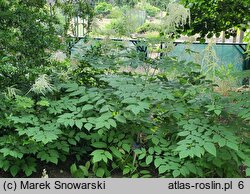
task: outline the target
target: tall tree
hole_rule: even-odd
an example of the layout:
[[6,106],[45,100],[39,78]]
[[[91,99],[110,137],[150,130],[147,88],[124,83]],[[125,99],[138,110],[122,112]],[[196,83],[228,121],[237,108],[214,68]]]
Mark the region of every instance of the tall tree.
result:
[[48,56],[50,50],[54,50],[58,48],[59,39],[55,31],[54,24],[56,23],[56,19],[51,14],[47,2],[42,0],[39,1],[35,0],[0,0],[0,82],[4,81],[5,85],[7,80],[9,84],[13,84],[17,81],[21,81],[20,77],[24,78],[24,75],[31,76],[32,67],[38,68],[46,64],[46,56]]
[[215,33],[218,37],[221,31],[225,31],[226,37],[235,36],[237,32],[232,28],[238,27],[245,31],[248,27],[248,23],[250,20],[250,0],[180,0],[181,4],[182,3],[191,10],[191,26],[185,25],[185,31],[187,35],[193,35],[198,33],[202,37],[212,37]]

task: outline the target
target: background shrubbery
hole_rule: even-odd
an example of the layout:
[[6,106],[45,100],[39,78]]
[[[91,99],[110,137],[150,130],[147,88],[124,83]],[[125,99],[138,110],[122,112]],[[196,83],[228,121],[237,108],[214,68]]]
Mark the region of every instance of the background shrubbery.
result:
[[97,4],[95,8],[95,11],[97,15],[102,14],[104,16],[110,14],[110,13],[112,9],[112,5],[108,3],[104,2],[101,2]]

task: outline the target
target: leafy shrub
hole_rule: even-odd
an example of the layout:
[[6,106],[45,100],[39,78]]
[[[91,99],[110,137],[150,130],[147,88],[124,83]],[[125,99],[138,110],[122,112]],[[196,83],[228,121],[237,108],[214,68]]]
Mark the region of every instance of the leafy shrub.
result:
[[123,13],[123,12],[120,7],[114,6],[116,7],[112,7],[112,11],[111,9],[110,14],[107,15],[108,18],[116,19],[117,18],[122,17]]
[[[50,16],[49,11],[46,6],[46,1],[42,1],[39,3],[35,4],[29,1],[21,1],[15,0],[13,1],[1,1],[0,6],[1,11],[0,18],[1,16],[0,24],[1,28],[0,33],[1,38],[0,43],[0,63],[1,67],[0,78],[1,85],[0,88],[13,85],[17,83],[28,84],[37,75],[39,71],[49,64],[46,59],[48,58],[50,53],[60,48],[59,39],[55,31],[54,25],[58,22],[54,16]],[[29,75],[29,80],[27,77],[28,73]],[[14,14],[15,18],[12,17]]]
[[131,9],[124,11],[122,16],[116,19],[111,21],[111,23],[106,26],[107,32],[109,35],[110,33],[110,32],[117,35],[118,36],[129,36],[133,33],[135,33],[137,28],[142,25],[145,21],[145,19],[138,10],[132,9]]
[[[211,37],[215,36],[219,37],[221,32],[225,30],[225,37],[230,39],[230,36],[236,36],[237,32],[232,28],[238,27],[245,31],[248,27],[248,22],[250,17],[249,14],[245,14],[249,7],[249,0],[229,0],[225,2],[221,1],[215,2],[211,0],[205,1],[181,0],[180,2],[184,4],[185,6],[190,8],[192,21],[192,25],[184,25],[185,30],[185,34],[190,35],[199,34],[202,41],[206,36]],[[209,9],[211,8],[210,12],[203,14],[205,10]],[[235,9],[233,13],[229,10],[232,10]],[[206,22],[207,26],[202,25]],[[218,17],[213,17],[216,15]],[[222,25],[217,25],[219,23]]]
[[111,12],[112,8],[112,5],[108,3],[104,2],[101,2],[97,4],[95,8],[95,11],[97,15],[103,14],[101,15],[107,15]]
[[160,9],[154,6],[149,3],[143,1],[143,2],[138,3],[136,6],[138,8],[146,11],[147,15],[151,17],[154,17],[159,13]]
[[[89,78],[96,78],[89,82],[85,79],[81,80],[81,72],[77,68],[71,72],[74,78],[65,83],[54,83],[54,92],[44,96],[31,92],[28,97],[20,94],[8,97],[1,95],[0,107],[0,127],[1,131],[0,146],[0,168],[6,171],[10,171],[13,176],[22,171],[28,176],[35,172],[39,163],[44,162],[57,164],[70,158],[74,163],[71,168],[72,175],[76,177],[110,177],[115,171],[129,177],[237,177],[242,176],[239,168],[242,164],[249,166],[249,139],[248,135],[250,116],[249,92],[235,93],[225,97],[213,91],[211,81],[205,79],[201,72],[201,67],[193,63],[178,62],[167,57],[155,60],[149,60],[144,57],[136,56],[134,50],[128,49],[121,46],[121,51],[114,52],[105,45],[93,43],[84,48],[85,52],[79,57],[80,63],[85,64],[96,73],[89,75]],[[146,63],[151,66],[156,65],[163,71],[158,74],[116,72],[119,67],[133,63],[135,67]],[[168,79],[169,73],[175,71],[175,77]],[[249,167],[245,174],[249,175]]]
[[138,33],[142,33],[156,31],[160,30],[159,25],[152,23],[144,23],[144,24],[136,29],[137,34]]
[[[0,169],[10,172],[12,176],[30,176],[44,164],[57,164],[68,161],[72,163],[70,170],[73,177],[108,177],[117,172],[128,177],[242,177],[250,175],[250,153],[249,144],[250,109],[249,90],[230,91],[224,96],[214,91],[214,82],[207,79],[210,75],[204,75],[200,65],[183,61],[179,61],[175,58],[168,58],[167,53],[153,59],[145,57],[145,53],[139,52],[135,48],[122,43],[114,44],[106,40],[102,42],[90,41],[84,41],[84,47],[77,48],[70,61],[61,51],[49,58],[46,48],[50,47],[54,49],[58,48],[55,30],[52,24],[55,18],[50,16],[44,2],[37,5],[31,2],[11,1],[9,3],[1,2],[0,7],[8,12],[4,12],[0,33],[6,38],[0,40],[1,53],[0,64]],[[129,17],[125,14],[113,27],[121,35],[127,35],[135,30],[141,22],[135,17]],[[186,12],[175,14],[165,22],[172,25],[172,29],[163,31],[167,37],[174,33],[178,24],[185,24],[190,11],[181,7]],[[82,2],[77,6],[68,3],[63,10],[71,17],[79,14],[79,10],[89,11],[90,7]],[[140,41],[137,46],[148,47],[149,53],[156,43],[152,42]],[[9,15],[13,15],[14,10],[19,13],[18,21],[14,21]],[[32,33],[37,35],[30,38],[30,34],[27,30],[33,23]],[[126,72],[121,71],[125,67],[130,67],[134,71]],[[16,35],[23,41],[21,45],[15,40]],[[37,22],[38,18],[43,18],[45,23]],[[141,67],[144,71],[135,71],[136,67]],[[29,53],[30,46],[36,46]]]
[[106,33],[109,34],[117,34],[118,36],[122,36],[130,34],[128,31],[127,25],[126,27],[127,22],[122,18],[121,18],[119,19],[118,19],[111,21],[111,23],[105,26],[106,30]]

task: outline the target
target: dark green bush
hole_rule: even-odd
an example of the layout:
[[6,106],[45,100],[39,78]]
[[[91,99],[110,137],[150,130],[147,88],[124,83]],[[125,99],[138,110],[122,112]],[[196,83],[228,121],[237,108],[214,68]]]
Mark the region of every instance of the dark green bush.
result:
[[[132,50],[117,55],[101,44],[95,44],[87,48],[80,62],[88,65],[95,73],[89,76],[95,84],[91,84],[85,80],[81,80],[79,70],[73,71],[72,75],[80,78],[61,84],[54,84],[54,93],[45,96],[31,93],[27,96],[16,94],[12,96],[6,94],[1,96],[0,107],[0,127],[1,131],[0,146],[0,168],[6,171],[10,171],[13,176],[22,171],[28,176],[35,172],[40,161],[57,164],[70,158],[74,163],[70,169],[74,177],[110,177],[115,171],[129,177],[241,177],[240,165],[249,165],[249,141],[248,134],[250,117],[249,112],[249,92],[233,93],[229,97],[224,97],[214,92],[210,81],[204,79],[197,64],[174,61],[164,57],[159,61],[153,62],[164,66],[165,72],[155,76],[141,73],[137,74],[117,72],[118,67],[132,62],[138,65],[152,62],[144,58],[129,58]],[[176,78],[168,80],[166,76],[175,67]],[[95,48],[98,48],[99,54],[95,54]],[[92,60],[93,55],[98,57]],[[99,63],[95,63],[99,57]],[[246,174],[249,175],[249,167]]]
[[95,11],[97,15],[101,15],[100,14],[105,16],[106,15],[107,15],[111,12],[112,8],[112,4],[110,4],[105,2],[101,2],[97,4],[95,8]]
[[160,29],[159,25],[152,23],[144,23],[143,25],[136,29],[137,34],[138,33],[142,33],[155,31],[159,31]]
[[[57,19],[53,16],[50,15],[49,10],[46,6],[46,1],[40,1],[40,3],[31,3],[34,1],[24,1],[14,0],[12,1],[0,1],[0,8],[0,64],[1,68],[0,75],[0,88],[16,84],[26,83],[26,84],[34,78],[34,74],[38,75],[47,64],[50,53],[60,48],[59,39],[55,31],[54,25],[57,23]],[[24,76],[29,74],[29,79]]]
[[146,2],[140,2],[142,3],[138,3],[136,6],[136,7],[141,9],[145,11],[146,11],[147,15],[151,17],[155,17],[160,11],[160,9]]

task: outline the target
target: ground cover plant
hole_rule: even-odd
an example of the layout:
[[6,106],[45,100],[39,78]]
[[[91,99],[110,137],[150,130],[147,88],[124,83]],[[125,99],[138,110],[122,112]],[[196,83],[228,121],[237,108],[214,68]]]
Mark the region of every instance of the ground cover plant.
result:
[[[28,16],[21,12],[23,20],[16,22],[25,25],[24,18],[29,17],[32,23],[41,17],[45,20],[32,25],[38,37],[26,36],[25,26],[16,25],[0,14],[0,34],[6,35],[0,41],[1,54],[0,89],[0,169],[15,177],[27,177],[41,174],[41,166],[66,164],[73,177],[195,177],[245,177],[250,175],[250,151],[249,147],[250,111],[249,88],[245,87],[233,87],[222,93],[217,80],[229,80],[240,81],[250,75],[248,70],[241,76],[227,73],[222,69],[211,68],[209,61],[203,65],[192,62],[181,61],[168,55],[170,47],[158,48],[159,41],[173,42],[173,33],[177,33],[179,27],[189,23],[189,10],[181,6],[185,12],[174,20],[165,20],[156,39],[139,40],[139,45],[147,46],[149,54],[162,54],[155,57],[146,57],[144,52],[140,52],[126,42],[115,42],[109,39],[101,41],[87,38],[72,50],[70,57],[65,47],[67,31],[56,31],[55,26],[60,25],[60,21],[52,16],[48,4],[42,0],[39,9],[29,1],[20,1],[1,1],[0,10],[10,10],[18,14],[28,5],[32,7]],[[72,2],[66,5],[54,4],[71,17],[79,12],[68,12]],[[35,50],[28,51],[16,45],[30,46],[31,43]],[[87,10],[94,12],[89,4],[80,4]],[[18,41],[12,38],[13,42],[8,42],[8,35],[18,37]],[[61,27],[69,28],[70,22]],[[46,38],[39,37],[46,31]],[[171,25],[166,29],[166,23]],[[58,38],[59,32],[62,37]]]

